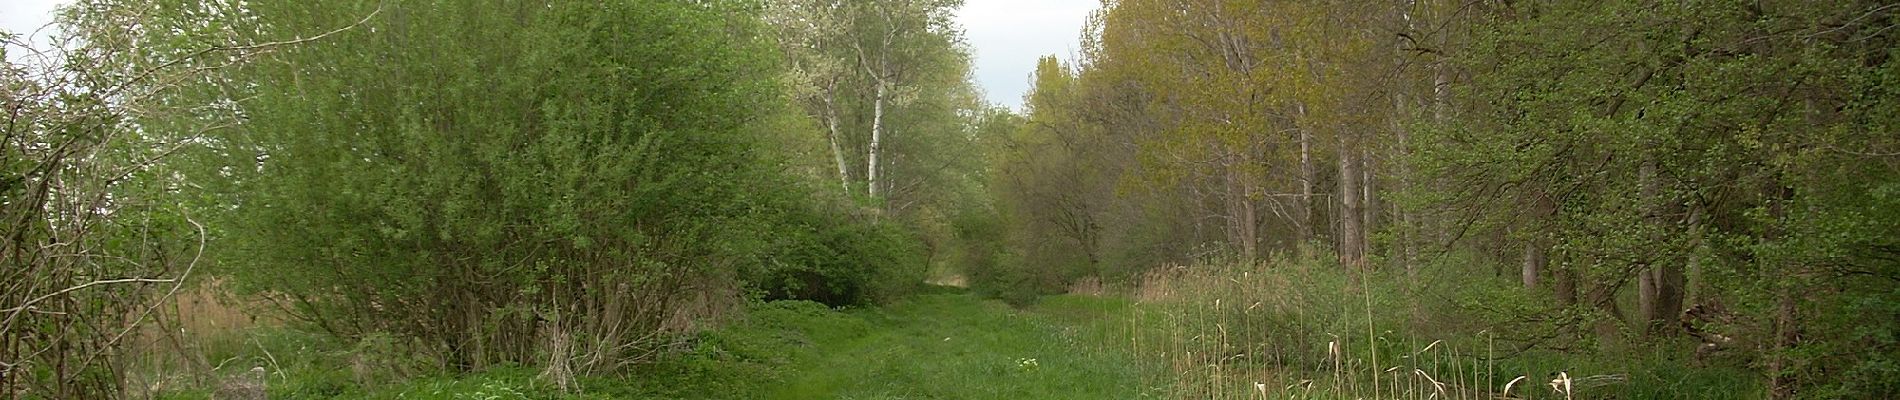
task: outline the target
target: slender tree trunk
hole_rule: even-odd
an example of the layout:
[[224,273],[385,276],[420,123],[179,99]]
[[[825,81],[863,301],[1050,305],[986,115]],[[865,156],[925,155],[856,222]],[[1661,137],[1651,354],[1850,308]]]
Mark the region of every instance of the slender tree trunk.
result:
[[1533,219],[1529,225],[1521,277],[1523,285],[1527,290],[1536,288],[1542,275],[1548,268],[1549,260],[1548,253],[1550,244],[1547,235],[1549,220],[1555,217],[1556,209],[1555,203],[1546,193],[1538,192],[1532,198],[1531,214]]
[[1627,321],[1621,308],[1616,301],[1616,286],[1622,282],[1598,282],[1589,292],[1588,301],[1607,317],[1596,322],[1594,330],[1598,337],[1599,350],[1610,350],[1617,343],[1620,331],[1619,326]]
[[[1640,261],[1644,264],[1638,271],[1638,312],[1646,330],[1658,320],[1660,312],[1659,291],[1655,262],[1652,258]],[[1655,221],[1657,197],[1659,190],[1657,179],[1657,167],[1652,156],[1645,156],[1639,168],[1639,199],[1645,207],[1645,224],[1654,225]]]
[[1238,168],[1229,165],[1224,174],[1227,191],[1228,214],[1232,233],[1234,237],[1230,238],[1238,248],[1241,257],[1245,260],[1253,260],[1257,255],[1257,247],[1256,216],[1248,195],[1251,190]]
[[1768,372],[1770,376],[1770,399],[1790,399],[1795,397],[1795,388],[1799,385],[1788,364],[1792,355],[1788,354],[1798,341],[1799,321],[1797,295],[1792,284],[1783,283],[1777,287],[1774,325],[1773,352],[1769,355]]
[[[1452,71],[1442,55],[1432,66],[1431,95],[1430,111],[1433,122],[1444,123],[1450,118],[1451,97],[1450,87]],[[1420,227],[1415,231],[1414,243],[1442,243],[1446,241],[1447,231],[1440,220],[1428,214],[1415,223]],[[1433,191],[1446,192],[1445,182],[1423,182],[1422,185],[1429,185]],[[1448,34],[1440,34],[1439,39],[1439,48],[1446,48],[1451,45]]]
[[1701,263],[1704,246],[1702,225],[1703,211],[1701,204],[1697,203],[1692,205],[1688,219],[1688,226],[1691,236],[1690,252],[1687,258],[1684,291],[1684,310],[1701,303],[1701,287],[1703,280]]
[[1645,331],[1657,321],[1659,309],[1658,304],[1658,288],[1655,274],[1656,270],[1653,266],[1644,266],[1638,272],[1638,307],[1639,317],[1643,323]]
[[1359,269],[1364,267],[1364,243],[1361,184],[1359,180],[1361,173],[1354,144],[1347,133],[1342,131],[1339,136],[1339,192],[1342,208],[1339,213],[1340,231],[1338,235],[1339,257],[1342,266],[1351,269]]
[[886,85],[880,77],[875,85],[873,114],[867,164],[867,175],[868,193],[870,197],[877,198],[880,194],[880,160],[883,116],[886,93]]
[[[1645,332],[1656,335],[1667,335],[1674,331],[1682,308],[1682,287],[1684,279],[1682,269],[1668,259],[1644,259],[1645,266],[1639,272],[1639,310]],[[1660,193],[1660,179],[1657,161],[1651,156],[1643,161],[1639,172],[1641,198],[1647,208],[1645,224],[1658,229],[1666,229],[1662,216],[1666,204]]]
[[1540,276],[1547,262],[1547,257],[1541,241],[1534,239],[1526,243],[1522,271],[1522,284],[1527,289],[1533,289],[1538,286]]
[[[1799,337],[1798,290],[1797,285],[1801,276],[1797,265],[1768,265],[1764,269],[1778,267],[1783,280],[1774,283],[1775,306],[1773,316],[1771,349],[1767,355],[1767,366],[1769,395],[1770,399],[1790,399],[1795,397],[1795,389],[1798,384],[1789,364],[1792,357],[1789,353],[1797,343]],[[1791,188],[1771,188],[1769,211],[1774,225],[1764,232],[1763,242],[1772,243],[1782,241],[1782,233],[1779,227],[1787,218],[1786,203],[1792,200],[1794,194]]]
[[[1417,244],[1413,243],[1414,239],[1413,231],[1417,229],[1411,213],[1401,205],[1393,208],[1397,220],[1396,237],[1394,242],[1393,257],[1396,267],[1406,272],[1409,279],[1416,279],[1416,272],[1414,265]],[[1395,124],[1395,134],[1398,146],[1397,171],[1399,190],[1402,194],[1412,189],[1412,171],[1409,161],[1409,131],[1401,124]],[[1404,110],[1404,100],[1400,99],[1401,117],[1407,114]]]
[[1574,271],[1560,263],[1552,271],[1553,281],[1553,290],[1557,303],[1559,307],[1570,307],[1576,305],[1578,299],[1577,286],[1577,277]]
[[849,168],[841,147],[839,125],[834,102],[835,98],[835,81],[827,86],[824,96],[825,110],[825,118],[828,130],[828,138],[831,152],[837,167],[841,188],[848,193],[850,190],[849,185],[850,179]]
[[[1414,95],[1415,85],[1407,78],[1394,86],[1394,109],[1398,117],[1393,120],[1393,130],[1396,141],[1395,156],[1398,190],[1403,193],[1412,189],[1412,170],[1410,166],[1409,130],[1404,122],[1412,117],[1410,103]],[[1416,229],[1410,212],[1401,206],[1393,207],[1397,225],[1392,252],[1392,260],[1396,267],[1406,272],[1408,287],[1416,286],[1417,273],[1413,266],[1415,247],[1411,231]],[[1418,30],[1412,12],[1418,1],[1402,1],[1397,9],[1405,31],[1416,34]],[[1394,60],[1400,60],[1409,56],[1408,41],[1395,41],[1396,45]],[[1429,19],[1430,14],[1428,10],[1424,16]]]
[[1298,132],[1300,168],[1300,193],[1296,229],[1299,243],[1295,246],[1306,246],[1312,241],[1315,229],[1313,222],[1314,186],[1316,178],[1316,171],[1312,159],[1312,136],[1310,130],[1305,127],[1298,126],[1298,121],[1304,119],[1305,111],[1304,104],[1296,106],[1297,115],[1295,125]]
[[[1377,181],[1379,164],[1378,158],[1369,144],[1362,153],[1363,169],[1361,175],[1363,202],[1363,232],[1365,236],[1369,236],[1378,230],[1380,217],[1383,205],[1380,200],[1377,188]],[[1367,251],[1370,252],[1369,243],[1367,243]]]

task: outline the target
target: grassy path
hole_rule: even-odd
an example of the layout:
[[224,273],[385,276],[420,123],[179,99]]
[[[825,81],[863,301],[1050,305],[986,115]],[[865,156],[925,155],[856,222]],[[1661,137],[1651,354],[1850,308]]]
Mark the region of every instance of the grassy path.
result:
[[1023,311],[961,292],[919,295],[882,308],[844,312],[847,318],[863,322],[863,326],[840,325],[819,327],[811,353],[792,364],[789,372],[769,397],[779,399],[1087,399],[1139,397],[1141,379],[1128,355],[1098,350],[1103,347],[1089,341],[1091,327],[1071,323],[1086,320],[1065,315],[1098,312],[1097,303],[1070,301],[1046,304]]
[[688,352],[642,367],[628,375],[582,378],[582,393],[563,393],[537,380],[538,369],[498,368],[469,375],[420,378],[385,387],[327,390],[321,371],[342,370],[334,366],[309,368],[309,382],[281,388],[278,398],[342,398],[450,400],[471,399],[524,400],[670,399],[1110,399],[1153,398],[1157,390],[1143,385],[1165,379],[1142,379],[1134,359],[1111,339],[1119,325],[1108,313],[1125,312],[1130,303],[1119,300],[1072,296],[1053,296],[1023,311],[955,289],[934,288],[887,305],[839,311],[812,302],[775,302],[756,305],[741,320],[698,336]]

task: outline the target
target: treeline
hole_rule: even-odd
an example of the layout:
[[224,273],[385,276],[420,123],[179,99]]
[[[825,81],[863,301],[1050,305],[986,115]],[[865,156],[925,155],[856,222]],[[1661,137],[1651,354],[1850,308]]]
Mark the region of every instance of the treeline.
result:
[[945,220],[979,196],[968,117],[983,109],[966,78],[969,58],[948,18],[956,2],[662,1],[575,2],[426,0],[330,2],[80,1],[61,10],[57,48],[7,60],[5,78],[4,266],[0,266],[0,397],[85,398],[143,395],[126,381],[127,337],[168,316],[158,305],[212,275],[227,289],[267,302],[301,326],[349,340],[373,337],[404,350],[403,365],[368,365],[389,370],[465,371],[505,365],[537,367],[548,382],[567,388],[576,376],[617,374],[679,348],[695,332],[755,299],[810,299],[838,306],[876,303],[909,291],[958,244]]
[[1024,113],[989,146],[1005,262],[976,265],[972,279],[993,292],[1023,298],[1095,279],[1131,286],[1156,266],[1325,255],[1349,274],[1404,284],[1359,290],[1398,290],[1410,299],[1413,334],[1487,331],[1515,349],[1583,353],[1633,347],[1695,354],[1716,364],[1756,369],[1772,398],[1892,397],[1899,391],[1900,329],[1900,153],[1900,61],[1896,61],[1895,6],[1873,2],[1559,2],[1118,0],[1092,16],[1076,61],[1041,60]]

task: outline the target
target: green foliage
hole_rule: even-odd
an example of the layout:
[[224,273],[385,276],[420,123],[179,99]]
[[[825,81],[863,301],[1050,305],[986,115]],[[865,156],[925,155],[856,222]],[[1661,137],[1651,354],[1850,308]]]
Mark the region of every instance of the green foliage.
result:
[[[1891,284],[1897,275],[1892,235],[1900,223],[1884,190],[1900,176],[1890,156],[1855,149],[1890,149],[1900,144],[1885,134],[1900,96],[1872,82],[1890,82],[1893,68],[1891,25],[1818,28],[1830,21],[1882,14],[1877,3],[1839,2],[1826,7],[1762,6],[1682,0],[1660,4],[1625,2],[1542,4],[1481,15],[1469,52],[1452,59],[1474,76],[1456,101],[1464,113],[1422,131],[1417,164],[1425,179],[1473,188],[1424,195],[1438,208],[1458,214],[1466,230],[1523,237],[1533,246],[1551,245],[1553,278],[1572,292],[1555,292],[1560,307],[1524,307],[1495,319],[1507,324],[1539,314],[1561,317],[1545,320],[1547,335],[1580,341],[1587,331],[1565,326],[1592,325],[1599,346],[1617,346],[1619,331],[1665,338],[1677,330],[1677,314],[1691,306],[1716,312],[1707,320],[1692,320],[1706,346],[1743,355],[1724,359],[1730,366],[1763,368],[1773,397],[1892,397],[1894,390],[1884,372],[1900,352],[1889,338],[1900,326],[1868,315],[1893,316]],[[1634,308],[1617,290],[1632,280],[1641,285]]]
[[[914,234],[894,224],[838,210],[845,200],[817,193],[798,171],[781,169],[803,154],[779,128],[810,128],[790,119],[766,44],[750,33],[764,29],[754,7],[742,2],[697,3],[625,1],[553,5],[443,0],[333,4],[268,2],[157,16],[156,24],[226,24],[255,26],[226,33],[251,43],[335,31],[270,53],[264,60],[236,65],[196,95],[239,108],[235,129],[214,132],[206,150],[194,153],[192,176],[213,190],[202,206],[223,216],[222,264],[244,289],[283,299],[304,322],[357,340],[386,332],[405,349],[433,355],[454,368],[541,364],[550,349],[607,355],[579,366],[583,374],[610,372],[660,343],[651,339],[670,321],[699,319],[738,298],[742,289],[849,304],[896,297],[921,279],[924,262]],[[175,115],[150,121],[154,125],[206,118],[198,115]],[[568,340],[585,348],[548,347]]]
[[[154,100],[179,90],[174,80],[199,78],[197,73],[150,66],[120,66],[117,61],[139,51],[117,35],[121,29],[78,24],[76,13],[65,13],[49,48],[36,48],[16,32],[0,32],[0,107],[6,108],[7,122],[0,131],[0,243],[0,398],[95,398],[121,393],[123,382],[121,340],[198,270],[205,230],[199,219],[181,209],[173,196],[184,183],[168,160],[178,150],[195,146],[184,131],[147,131],[132,122],[148,116],[184,112],[199,106]],[[144,80],[135,74],[166,77],[167,81]]]
[[[980,105],[951,0],[765,0],[560,2],[445,0],[263,1],[103,0],[78,3],[60,17],[73,36],[63,65],[41,71],[8,59],[0,79],[13,120],[0,147],[0,268],[0,396],[88,397],[122,392],[118,342],[206,256],[233,286],[285,308],[304,330],[265,330],[209,340],[202,356],[269,368],[273,397],[465,398],[1056,397],[1263,395],[1266,387],[1236,384],[1274,373],[1297,377],[1282,395],[1362,397],[1365,387],[1451,372],[1461,386],[1495,388],[1519,374],[1538,388],[1555,373],[1610,379],[1590,395],[1653,397],[1891,398],[1900,389],[1900,161],[1900,67],[1894,6],[1868,0],[1815,4],[1704,1],[1541,2],[1128,0],[1105,3],[1085,32],[1083,60],[1040,59],[1024,115]],[[1045,296],[1075,287],[1125,289],[1140,302]],[[1013,308],[922,287],[927,277],[1001,299]],[[207,396],[199,387],[160,396]]]
[[767,299],[796,299],[816,301],[834,306],[861,305],[894,299],[909,292],[922,282],[926,271],[924,252],[914,232],[891,222],[874,219],[818,214],[793,222],[778,239],[787,247],[774,251],[767,269],[756,283]]

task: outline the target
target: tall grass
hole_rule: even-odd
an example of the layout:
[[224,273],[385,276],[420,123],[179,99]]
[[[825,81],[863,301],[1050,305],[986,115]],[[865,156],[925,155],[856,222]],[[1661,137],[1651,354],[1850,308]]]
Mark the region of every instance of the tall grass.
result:
[[134,399],[232,399],[273,398],[329,398],[359,394],[366,389],[396,384],[401,381],[440,373],[441,366],[413,356],[415,344],[384,334],[370,334],[354,342],[293,323],[263,297],[232,294],[221,280],[213,279],[193,284],[161,305],[126,343],[119,367],[125,376],[120,397]]
[[[1143,361],[1144,376],[1166,382],[1144,382],[1144,387],[1168,387],[1168,398],[1217,399],[1395,398],[1430,399],[1565,398],[1622,382],[1624,375],[1604,374],[1581,375],[1559,363],[1527,363],[1525,353],[1499,348],[1495,332],[1468,329],[1459,319],[1442,315],[1443,307],[1404,274],[1348,272],[1329,260],[1281,257],[1261,262],[1215,261],[1153,269],[1126,289],[1137,304],[1116,317],[1125,323],[1118,340]],[[1502,351],[1516,358],[1503,363]],[[1543,371],[1555,367],[1556,376]]]
[[132,398],[151,398],[162,394],[216,387],[246,376],[252,369],[261,367],[273,371],[280,369],[272,353],[264,348],[269,340],[251,336],[247,333],[261,328],[282,326],[281,320],[262,310],[263,305],[233,298],[223,291],[221,280],[207,280],[190,285],[175,296],[165,299],[127,341],[125,347],[126,354],[118,368],[124,372],[123,395]]

